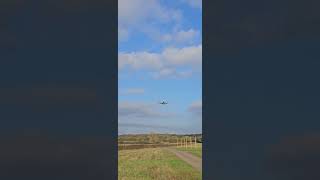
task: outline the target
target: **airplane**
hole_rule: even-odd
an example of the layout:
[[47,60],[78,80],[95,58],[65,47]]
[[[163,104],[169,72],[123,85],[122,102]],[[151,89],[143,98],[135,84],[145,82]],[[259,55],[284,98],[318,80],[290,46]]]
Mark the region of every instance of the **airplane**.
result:
[[160,104],[164,105],[169,103],[166,103],[168,102],[163,101],[158,104]]

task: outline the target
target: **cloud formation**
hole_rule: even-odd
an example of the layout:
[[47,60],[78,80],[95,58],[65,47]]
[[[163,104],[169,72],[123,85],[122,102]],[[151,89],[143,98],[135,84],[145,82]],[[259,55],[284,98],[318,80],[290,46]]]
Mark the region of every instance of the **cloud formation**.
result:
[[187,133],[194,133],[198,131],[193,132],[192,130],[187,130],[182,127],[170,126],[170,127],[163,125],[158,124],[132,123],[119,123],[118,125],[119,129],[118,130],[118,134],[141,134],[154,132],[161,133]]
[[177,69],[171,68],[164,68],[156,72],[152,73],[152,77],[155,79],[157,79],[168,78],[168,77],[176,79],[184,78],[188,78],[188,77],[192,76],[193,72],[194,71],[188,70],[190,71],[178,71]]
[[[133,36],[143,36],[148,43],[158,44],[162,50],[155,52],[147,50],[140,50],[136,51],[132,50],[128,52],[119,52],[118,64],[119,70],[126,68],[126,70],[145,70],[153,79],[168,78],[186,78],[191,76],[195,72],[200,70],[202,58],[201,33],[198,29],[191,27],[185,27],[186,20],[183,14],[182,7],[171,6],[159,0],[119,0],[118,5],[118,36],[119,42],[124,43],[134,40]],[[200,7],[201,1],[198,0],[194,1],[189,0],[187,1],[182,0],[180,3],[186,3],[193,7]]]
[[196,8],[200,8],[201,10],[202,6],[202,0],[180,0],[185,3],[186,3],[191,7]]
[[120,25],[139,25],[142,23],[144,23],[153,21],[157,21],[157,23],[167,23],[171,21],[179,21],[181,18],[181,12],[177,9],[170,8],[163,5],[157,0],[119,0],[118,3],[118,19],[120,23]]
[[157,110],[154,105],[140,102],[120,102],[118,106],[118,114],[119,120],[128,119],[132,118],[133,119],[137,119],[137,118],[141,119],[150,118],[157,118],[172,117],[173,115],[174,114],[162,112]]
[[[180,10],[167,7],[161,4],[159,0],[118,0],[118,15],[119,29],[123,32],[119,33],[119,39],[124,40],[128,38],[129,32],[133,30],[146,33],[146,29],[152,29],[157,30],[154,27],[161,25],[166,24],[173,22],[177,23],[181,21],[182,17],[182,14]],[[127,37],[125,39],[122,33],[126,32]]]
[[129,36],[129,33],[127,29],[123,28],[118,28],[118,39],[120,42],[128,40]]
[[202,102],[203,101],[199,100],[194,102],[189,106],[188,111],[190,112],[196,116],[198,117],[202,117]]
[[183,46],[195,44],[198,40],[201,40],[201,34],[199,30],[190,28],[191,29],[184,29],[174,28],[169,32],[163,33],[165,32],[159,32],[159,29],[157,28],[150,28],[149,26],[149,29],[144,29],[144,33],[145,33],[152,39],[158,43],[170,44],[173,45],[185,45]]
[[[126,53],[120,52],[118,58],[119,56],[119,70],[126,68],[133,70],[145,70],[153,72],[154,77],[161,77],[171,75],[175,75],[178,77],[186,77],[191,75],[192,71],[201,71],[202,59],[202,45],[196,46],[190,46],[182,48],[174,48],[172,47],[164,49],[161,53],[141,52],[134,52]],[[181,71],[177,68],[188,68],[188,71]]]
[[150,124],[138,123],[120,123],[117,125],[124,127],[128,127],[143,128],[168,128],[167,126],[159,125]]
[[120,89],[120,94],[125,95],[140,94],[144,94],[145,92],[146,91],[142,88],[127,88],[129,89],[121,90]]
[[200,37],[200,31],[198,30],[192,29],[188,29],[190,30],[181,30],[177,32],[176,32],[172,35],[171,40],[172,38],[174,42],[179,43],[186,43],[190,44],[194,42],[196,39]]

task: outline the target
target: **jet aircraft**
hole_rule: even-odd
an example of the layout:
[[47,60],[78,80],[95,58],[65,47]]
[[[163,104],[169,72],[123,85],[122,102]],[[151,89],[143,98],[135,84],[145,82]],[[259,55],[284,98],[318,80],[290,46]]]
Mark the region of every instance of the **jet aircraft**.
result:
[[169,103],[166,103],[168,102],[163,101],[158,104],[160,104],[164,105]]

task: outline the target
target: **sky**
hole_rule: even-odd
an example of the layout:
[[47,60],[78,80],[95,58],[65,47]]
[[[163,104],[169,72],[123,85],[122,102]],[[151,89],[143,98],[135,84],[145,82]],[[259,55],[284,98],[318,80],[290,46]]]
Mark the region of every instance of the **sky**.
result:
[[[167,133],[201,133],[202,129],[202,0],[179,0],[175,1],[165,0],[118,0],[118,92],[119,96],[118,113],[118,130],[119,134],[135,133],[148,133],[152,132]],[[160,105],[159,102],[163,100],[167,101],[169,105]]]

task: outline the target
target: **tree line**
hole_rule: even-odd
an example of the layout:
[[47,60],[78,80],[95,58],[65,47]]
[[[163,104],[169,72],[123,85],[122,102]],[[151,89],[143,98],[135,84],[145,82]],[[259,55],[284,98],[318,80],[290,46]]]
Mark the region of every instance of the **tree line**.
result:
[[133,134],[119,135],[118,138],[118,143],[121,144],[158,144],[173,143],[177,143],[177,140],[187,137],[196,137],[198,143],[202,143],[202,134],[182,134],[184,135],[178,134],[164,134],[150,133],[148,134]]

